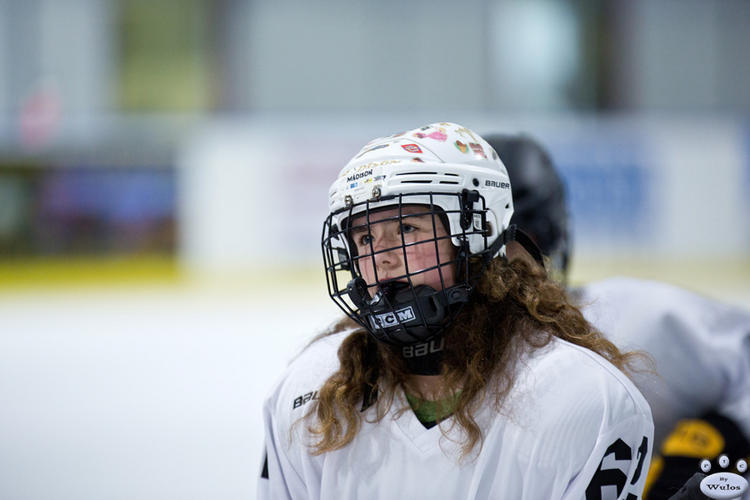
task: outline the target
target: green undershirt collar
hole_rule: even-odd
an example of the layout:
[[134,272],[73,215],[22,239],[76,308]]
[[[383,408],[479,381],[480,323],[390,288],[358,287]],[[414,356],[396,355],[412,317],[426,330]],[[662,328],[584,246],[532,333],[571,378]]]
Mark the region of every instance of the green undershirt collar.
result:
[[423,424],[430,424],[446,418],[452,413],[456,406],[460,391],[455,394],[447,398],[436,401],[424,400],[412,395],[406,394],[406,398],[419,421]]

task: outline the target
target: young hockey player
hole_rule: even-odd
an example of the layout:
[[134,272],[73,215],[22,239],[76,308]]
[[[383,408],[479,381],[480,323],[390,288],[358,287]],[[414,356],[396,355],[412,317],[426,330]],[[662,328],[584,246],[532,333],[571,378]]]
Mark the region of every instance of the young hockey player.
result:
[[639,499],[645,482],[653,438],[649,405],[620,369],[625,369],[635,355],[623,353],[598,333],[568,301],[564,289],[547,277],[543,269],[520,258],[510,263],[505,257],[506,243],[513,240],[511,187],[505,168],[490,145],[470,129],[451,123],[438,123],[371,141],[342,169],[329,191],[329,214],[323,226],[322,246],[329,294],[348,317],[316,339],[291,363],[264,404],[267,455],[258,489],[260,499],[434,498],[535,500],[598,498]]
[[[653,357],[656,374],[641,369],[633,374],[633,379],[649,403],[654,416],[656,450],[646,489],[648,500],[668,499],[699,470],[700,459],[713,460],[713,472],[725,470],[743,473],[742,466],[734,469],[739,460],[750,457],[750,313],[667,284],[628,278],[612,278],[570,290],[583,307],[584,315],[610,340],[620,347],[645,351]],[[549,272],[564,283],[567,279],[570,244],[567,199],[563,183],[547,151],[535,139],[522,135],[492,135],[487,138],[505,164],[513,187],[515,209],[511,222],[530,233],[548,259]],[[693,480],[682,494],[704,499]],[[717,460],[723,455],[732,458],[730,465],[721,466]]]

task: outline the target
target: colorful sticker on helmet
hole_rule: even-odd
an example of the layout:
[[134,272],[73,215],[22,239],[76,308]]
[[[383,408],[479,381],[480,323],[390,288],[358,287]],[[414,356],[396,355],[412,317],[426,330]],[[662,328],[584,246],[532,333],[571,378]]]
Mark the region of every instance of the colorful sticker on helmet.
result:
[[402,145],[402,148],[408,152],[416,154],[420,154],[424,152],[420,148],[417,144],[404,144],[406,145]]
[[469,146],[472,150],[477,158],[484,158],[486,159],[487,157],[481,145],[477,143],[469,143]]
[[455,142],[455,146],[463,153],[467,153],[468,151],[468,146],[464,143],[459,140],[456,140]]
[[381,144],[368,149],[362,152],[357,156],[354,158],[357,159],[370,152],[387,147],[388,147],[389,143],[384,143],[386,144]]
[[[340,177],[348,177],[351,175],[378,167],[399,163],[403,160],[397,159],[392,159],[390,160],[374,161],[359,165],[353,167],[341,173]],[[349,182],[350,178],[346,180]]]
[[476,141],[478,139],[474,135],[472,131],[464,127],[463,127],[456,129],[456,131],[455,132],[463,136],[468,135],[472,140]]
[[421,138],[430,138],[439,141],[443,142],[447,139],[447,135],[443,130],[438,130],[429,134],[425,134],[421,132],[415,133],[414,136]]
[[412,162],[417,162],[424,163],[424,160],[420,159],[422,158],[416,157],[412,159]]

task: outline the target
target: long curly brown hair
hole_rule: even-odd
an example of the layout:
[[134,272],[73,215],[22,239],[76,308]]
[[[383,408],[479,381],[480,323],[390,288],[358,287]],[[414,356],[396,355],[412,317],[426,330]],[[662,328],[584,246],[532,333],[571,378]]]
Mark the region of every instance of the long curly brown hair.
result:
[[[578,308],[571,304],[563,287],[549,278],[542,268],[520,259],[509,262],[498,258],[493,260],[480,280],[469,304],[465,306],[445,335],[441,398],[451,398],[455,405],[452,410],[453,425],[459,425],[465,438],[461,443],[461,455],[466,457],[483,439],[480,427],[473,415],[485,401],[492,401],[499,413],[505,398],[513,387],[517,363],[523,353],[543,347],[556,337],[594,351],[626,373],[640,353],[623,353],[587,322]],[[379,421],[389,412],[399,388],[409,391],[409,375],[402,358],[386,345],[376,340],[347,317],[318,338],[354,329],[343,341],[338,350],[340,368],[328,378],[318,393],[319,399],[306,415],[307,429],[317,439],[311,451],[318,454],[342,448],[351,442],[359,431],[364,413],[361,409],[376,395],[374,421]]]

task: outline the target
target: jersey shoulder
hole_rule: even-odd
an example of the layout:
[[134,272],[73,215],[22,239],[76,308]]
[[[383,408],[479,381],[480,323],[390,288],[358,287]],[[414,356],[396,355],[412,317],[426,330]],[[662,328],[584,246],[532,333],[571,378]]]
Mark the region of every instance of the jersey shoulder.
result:
[[523,377],[523,385],[539,392],[545,403],[562,410],[580,414],[582,410],[588,410],[593,422],[597,419],[614,420],[638,416],[651,420],[650,408],[646,400],[630,379],[620,370],[594,351],[571,343],[555,337],[549,345],[533,354],[528,363],[527,375]]
[[314,341],[301,351],[288,365],[266,399],[266,410],[274,414],[281,422],[294,420],[303,416],[308,408],[310,403],[318,398],[318,391],[323,384],[339,367],[338,350],[342,342],[350,332],[341,332],[320,338]]
[[579,470],[589,461],[594,450],[606,440],[608,445],[621,438],[631,449],[640,445],[644,435],[649,439],[653,432],[653,421],[649,404],[627,376],[601,356],[592,351],[556,338],[545,347],[533,352],[519,367],[516,385],[511,395],[511,424],[531,448],[543,450],[543,459],[536,455],[535,460],[542,460],[550,464],[568,461],[573,470]]

